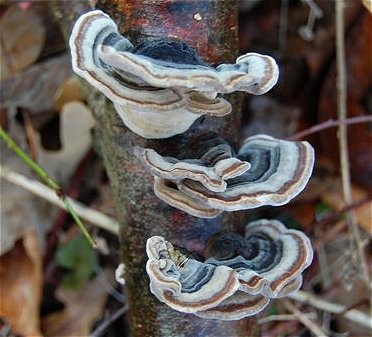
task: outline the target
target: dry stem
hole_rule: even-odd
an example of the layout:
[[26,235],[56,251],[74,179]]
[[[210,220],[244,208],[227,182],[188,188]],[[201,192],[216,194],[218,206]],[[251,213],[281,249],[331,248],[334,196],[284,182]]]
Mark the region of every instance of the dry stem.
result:
[[[66,209],[65,205],[52,189],[37,181],[30,179],[25,176],[15,172],[8,168],[0,165],[0,177],[36,195],[61,208]],[[108,231],[114,234],[118,234],[118,224],[116,220],[96,210],[90,208],[72,199],[67,197],[78,215],[83,219],[100,228]]]
[[[344,29],[344,0],[335,0],[336,34],[336,50],[337,72],[337,104],[338,118],[340,121],[346,119],[347,115],[347,88],[346,67],[345,52]],[[351,189],[350,174],[349,159],[347,139],[347,129],[346,125],[340,124],[338,129],[341,173],[344,200],[347,205],[353,203]],[[358,258],[361,267],[363,279],[369,289],[370,287],[368,267],[364,254],[363,247],[361,243],[361,236],[358,225],[357,226],[355,215],[353,211],[349,211],[346,215],[350,231],[353,237],[352,246],[356,245]]]
[[348,310],[346,306],[328,301],[324,300],[319,297],[303,291],[299,291],[288,296],[288,297],[298,302],[308,304],[318,309],[331,313],[336,314],[340,314],[347,319],[354,322],[366,327],[372,329],[372,321],[370,316],[359,310],[355,309]]
[[286,139],[290,140],[298,140],[318,132],[334,127],[338,127],[342,125],[346,126],[349,125],[365,123],[372,122],[372,116],[357,116],[355,117],[347,118],[338,120],[330,119],[324,122],[315,125],[309,128],[296,133]]
[[299,310],[289,301],[283,298],[282,302],[286,308],[294,314],[302,324],[308,328],[315,336],[320,336],[327,337],[328,335],[329,334],[325,331],[318,325]]

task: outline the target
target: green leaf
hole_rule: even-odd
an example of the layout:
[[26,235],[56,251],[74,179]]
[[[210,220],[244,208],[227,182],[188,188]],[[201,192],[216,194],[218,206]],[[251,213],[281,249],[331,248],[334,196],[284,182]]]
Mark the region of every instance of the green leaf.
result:
[[65,275],[63,281],[63,285],[70,288],[80,288],[93,274],[98,264],[97,253],[92,248],[83,235],[78,235],[70,240],[67,244],[59,247],[56,257],[58,265],[69,270]]

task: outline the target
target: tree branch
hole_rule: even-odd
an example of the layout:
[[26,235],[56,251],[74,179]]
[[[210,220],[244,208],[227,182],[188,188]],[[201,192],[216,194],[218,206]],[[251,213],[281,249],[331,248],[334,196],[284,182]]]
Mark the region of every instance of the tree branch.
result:
[[[150,147],[161,153],[178,152],[183,144],[207,131],[214,131],[229,142],[237,143],[239,139],[239,131],[241,99],[239,95],[229,95],[228,99],[234,108],[230,116],[223,118],[208,117],[197,120],[185,134],[162,140],[146,140],[129,131],[116,114],[111,104],[91,87],[85,84],[87,100],[97,120],[96,136],[115,197],[120,225],[120,239],[122,260],[126,267],[125,281],[126,282],[131,334],[135,337],[163,337],[168,336],[191,337],[198,335],[207,336],[257,336],[258,332],[255,319],[246,319],[235,321],[204,320],[194,316],[177,312],[158,302],[149,292],[149,281],[145,270],[146,260],[145,246],[147,238],[154,235],[161,235],[171,242],[195,252],[200,253],[207,239],[218,231],[225,225],[233,223],[232,219],[238,215],[225,214],[213,219],[202,219],[193,217],[169,206],[155,197],[152,187],[153,179],[134,155],[132,146]],[[212,63],[228,62],[235,58],[238,44],[237,27],[237,2],[229,0],[184,1],[176,0],[163,1],[157,0],[142,1],[128,0],[99,0],[95,6],[109,14],[117,23],[120,31],[125,33],[134,43],[141,38],[155,36],[170,36],[179,38],[198,50],[205,60]],[[79,13],[81,6],[76,10],[71,1],[53,0],[53,8],[67,36],[73,20]],[[193,19],[195,14],[199,14],[198,20]]]

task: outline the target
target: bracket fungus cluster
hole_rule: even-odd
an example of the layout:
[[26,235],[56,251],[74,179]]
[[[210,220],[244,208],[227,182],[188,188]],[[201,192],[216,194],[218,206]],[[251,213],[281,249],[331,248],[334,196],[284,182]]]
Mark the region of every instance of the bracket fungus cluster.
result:
[[166,138],[185,132],[200,115],[223,116],[230,113],[231,107],[229,102],[218,96],[220,94],[242,91],[258,95],[268,92],[278,80],[278,68],[273,58],[255,53],[249,53],[239,57],[234,64],[222,64],[214,68],[206,64],[195,51],[179,40],[160,38],[147,39],[134,46],[131,42],[120,34],[114,21],[99,9],[83,14],[74,25],[70,40],[73,70],[108,97],[114,104],[116,110],[126,126],[144,138]]
[[279,206],[288,202],[302,191],[311,176],[314,160],[314,150],[308,142],[294,142],[281,140],[265,135],[257,135],[246,139],[236,155],[233,150],[228,144],[217,137],[200,140],[197,146],[186,145],[185,151],[180,153],[179,158],[163,156],[151,149],[137,148],[135,152],[145,166],[155,176],[154,191],[158,197],[172,206],[182,210],[192,215],[205,218],[212,218],[224,211],[232,211],[255,208],[265,205]]
[[[143,137],[157,139],[166,138],[185,132],[201,115],[224,116],[231,112],[231,104],[218,95],[239,91],[260,95],[271,89],[278,80],[278,66],[273,58],[255,53],[249,53],[237,58],[235,64],[221,64],[214,68],[205,63],[193,49],[177,39],[163,38],[146,39],[134,45],[120,34],[114,21],[99,9],[83,14],[74,25],[70,39],[73,70],[110,99],[123,122],[129,129]],[[148,261],[146,269],[150,279],[150,290],[160,300],[176,310],[206,318],[233,320],[253,315],[263,310],[273,298],[285,296],[299,289],[302,283],[302,272],[311,262],[313,253],[309,239],[300,231],[288,229],[277,220],[260,220],[247,224],[244,238],[233,233],[222,233],[210,239],[204,251],[204,262],[186,257],[162,237],[154,236],[147,240]],[[265,135],[247,137],[237,154],[229,144],[214,134],[206,134],[188,144],[175,156],[161,154],[150,148],[133,147],[135,154],[154,177],[154,193],[170,205],[197,217],[214,218],[222,212],[249,209],[267,205],[277,206],[285,204],[301,192],[310,178],[314,161],[314,151],[309,143],[285,141]]]
[[201,317],[228,320],[236,320],[259,313],[268,305],[271,299],[285,296],[299,289],[302,283],[302,272],[311,264],[313,253],[310,241],[301,231],[288,229],[280,222],[275,220],[259,220],[247,224],[244,238],[234,233],[223,233],[211,238],[205,249],[203,262],[184,256],[162,237],[156,236],[149,238],[147,242],[147,250],[148,260],[146,269],[150,279],[150,290],[158,299],[178,311],[194,314]]

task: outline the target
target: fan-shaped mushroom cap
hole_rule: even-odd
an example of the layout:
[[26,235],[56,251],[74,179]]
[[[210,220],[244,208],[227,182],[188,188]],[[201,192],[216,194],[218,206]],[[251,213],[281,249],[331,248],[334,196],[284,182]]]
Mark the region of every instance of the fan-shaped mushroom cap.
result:
[[178,188],[186,194],[210,207],[226,211],[233,211],[254,208],[266,205],[278,206],[286,203],[299,194],[306,185],[311,175],[314,162],[314,151],[310,144],[306,142],[295,142],[280,140],[274,138],[266,135],[257,135],[246,139],[238,154],[238,159],[251,163],[251,168],[243,174],[233,179],[227,180],[227,186],[226,190],[220,193],[209,190],[199,183],[190,179],[186,179],[178,183]]
[[184,45],[180,48],[178,45],[183,42],[175,41],[168,42],[159,39],[147,41],[147,50],[152,43],[151,50],[170,49],[173,53],[172,58],[164,59],[164,53],[158,53],[156,60],[153,55],[149,56],[142,54],[142,50],[137,49],[135,53],[125,51],[121,51],[114,47],[102,44],[98,49],[98,56],[107,64],[122,71],[139,77],[152,86],[165,88],[176,87],[183,87],[197,91],[202,91],[224,93],[228,93],[236,91],[243,91],[255,94],[262,94],[268,91],[276,84],[279,72],[275,60],[269,56],[262,55],[255,53],[249,53],[238,58],[235,64],[222,64],[214,69],[201,62],[188,63],[183,53],[174,54],[174,50],[180,49],[185,50]]
[[227,143],[218,138],[212,138],[207,140],[203,140],[193,147],[195,151],[187,151],[183,155],[181,150],[180,158],[168,157],[162,156],[152,149],[145,149],[138,147],[135,148],[135,153],[149,171],[155,176],[177,182],[186,179],[196,180],[212,191],[223,191],[227,188],[225,180],[242,174],[250,168],[250,164],[235,157],[232,149]]
[[178,190],[175,184],[168,180],[162,179],[158,177],[154,177],[154,192],[156,196],[160,199],[164,201],[169,205],[176,208],[184,211],[194,216],[202,218],[214,218],[218,216],[221,212],[221,211],[210,207],[201,203],[182,192]]
[[[143,149],[138,152],[139,157],[152,174],[163,179],[156,179],[154,185],[154,192],[158,197],[172,206],[199,217],[214,217],[223,211],[233,211],[254,208],[266,205],[278,206],[287,203],[301,192],[307,183],[311,175],[314,162],[314,150],[308,142],[296,142],[280,140],[266,135],[259,135],[247,138],[237,155],[233,154],[231,147],[217,138],[200,141],[196,147],[188,145],[182,150],[179,158],[163,157],[149,149]],[[199,166],[200,162],[206,163],[206,167]]]
[[146,268],[150,278],[150,291],[162,302],[179,311],[191,313],[201,317],[225,320],[235,320],[254,315],[263,310],[268,304],[271,298],[283,297],[298,290],[302,283],[302,271],[311,264],[313,253],[311,244],[306,235],[297,230],[287,229],[280,221],[263,219],[246,224],[245,238],[235,233],[225,233],[219,234],[210,239],[203,254],[208,259],[203,262],[188,258],[173,248],[171,244],[158,235],[147,240],[147,254],[149,258]]
[[69,41],[70,43],[73,70],[106,95],[109,99],[118,104],[157,110],[167,110],[177,108],[185,105],[187,100],[183,94],[177,90],[142,87],[136,86],[132,79],[114,75],[107,65],[100,60],[96,52],[97,46],[101,45],[105,40],[115,44],[118,48],[129,50],[134,47],[128,40],[119,34],[116,24],[112,21],[108,15],[98,10],[94,10],[86,13],[79,17],[73,28]]
[[106,95],[113,103],[124,123],[133,131],[147,138],[166,138],[186,131],[200,115],[223,116],[231,112],[231,104],[222,98],[216,97],[218,93],[224,93],[240,90],[257,94],[261,94],[268,90],[277,82],[278,68],[272,57],[252,53],[240,57],[234,65],[222,64],[215,69],[205,64],[195,51],[179,40],[160,38],[148,39],[134,46],[124,37],[119,34],[116,24],[103,12],[96,10],[82,15],[74,25],[70,40],[73,70]]
[[230,267],[208,265],[193,259],[189,259],[174,249],[172,245],[161,237],[155,236],[147,240],[147,252],[149,259],[147,263],[146,269],[150,279],[150,290],[158,299],[178,311],[190,313],[215,307],[221,302],[233,294],[238,289],[239,285],[237,274]]
[[221,265],[229,266],[238,272],[241,285],[240,290],[254,295],[260,294],[270,298],[286,296],[289,293],[297,290],[300,288],[302,281],[301,273],[310,265],[313,255],[313,251],[310,241],[305,234],[297,230],[288,229],[280,222],[276,220],[267,220],[263,219],[249,223],[246,227],[245,238],[238,235],[229,233],[220,235],[210,242],[206,251],[207,256],[211,256],[204,262],[218,266]]

